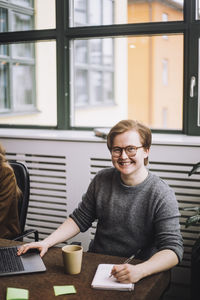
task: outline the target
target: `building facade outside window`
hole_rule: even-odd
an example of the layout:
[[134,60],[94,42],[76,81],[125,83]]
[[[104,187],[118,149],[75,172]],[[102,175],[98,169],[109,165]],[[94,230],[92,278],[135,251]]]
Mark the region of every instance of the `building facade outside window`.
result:
[[114,62],[113,43],[113,39],[93,39],[89,40],[76,40],[72,42],[73,54],[74,59],[71,63],[71,76],[73,80],[74,96],[75,106],[92,106],[115,102],[114,101],[113,81],[114,71]]
[[[35,70],[34,49],[33,44],[28,44],[23,43],[19,44],[0,45],[0,87],[1,85],[0,111],[9,113],[22,112],[32,109],[34,105],[34,94],[35,90],[34,85]],[[0,32],[6,32],[10,29],[12,31],[16,30],[18,31],[29,30],[33,29],[33,8],[31,2],[33,1],[8,1],[0,9],[0,16],[1,20],[0,25]],[[21,8],[23,8],[23,13],[21,13]]]

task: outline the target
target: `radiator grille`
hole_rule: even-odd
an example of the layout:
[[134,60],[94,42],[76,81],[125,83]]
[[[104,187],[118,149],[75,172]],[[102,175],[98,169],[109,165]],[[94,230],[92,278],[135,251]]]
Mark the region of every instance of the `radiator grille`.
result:
[[30,198],[26,224],[26,228],[33,228],[38,229],[40,239],[42,239],[49,235],[53,231],[66,219],[67,211],[67,188],[66,183],[67,175],[67,162],[65,156],[44,155],[18,154],[7,153],[7,160],[15,160],[23,162],[28,168],[30,176]]

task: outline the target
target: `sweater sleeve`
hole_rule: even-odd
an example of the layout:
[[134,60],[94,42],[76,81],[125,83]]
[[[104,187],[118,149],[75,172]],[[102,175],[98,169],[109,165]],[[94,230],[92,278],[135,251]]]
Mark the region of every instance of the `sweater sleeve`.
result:
[[156,210],[156,216],[154,226],[155,224],[155,239],[156,245],[159,250],[169,249],[175,252],[180,262],[183,256],[183,244],[182,237],[180,231],[180,226],[179,219],[180,215],[176,198],[174,193],[171,188],[167,191],[165,193],[162,197],[161,201],[157,202],[159,203]]
[[83,200],[79,203],[78,208],[76,208],[70,216],[73,219],[80,229],[81,232],[85,232],[87,229],[91,227],[93,221],[94,222],[96,218],[96,214],[95,195],[95,187],[96,177],[95,177],[90,184],[86,193],[83,195],[82,199]]

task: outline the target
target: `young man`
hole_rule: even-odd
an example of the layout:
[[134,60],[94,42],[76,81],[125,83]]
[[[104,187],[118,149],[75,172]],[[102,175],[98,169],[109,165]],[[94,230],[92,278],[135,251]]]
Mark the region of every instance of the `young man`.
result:
[[89,228],[94,220],[98,220],[96,232],[94,239],[89,246],[89,251],[99,253],[128,257],[135,253],[140,249],[140,254],[138,257],[144,261],[138,265],[124,264],[115,266],[112,271],[112,275],[116,277],[118,281],[126,283],[131,282],[135,283],[144,277],[171,268],[181,261],[183,252],[182,238],[180,232],[178,205],[174,193],[171,188],[157,176],[150,173],[146,167],[151,143],[151,133],[150,129],[142,124],[132,120],[123,120],[117,124],[110,130],[107,140],[107,145],[111,153],[112,161],[114,168],[105,169],[100,171],[91,182],[87,191],[78,207],[60,227],[42,242],[28,244],[20,248],[18,254],[24,253],[30,248],[38,248],[41,252],[41,257],[45,254],[49,247],[64,241]]

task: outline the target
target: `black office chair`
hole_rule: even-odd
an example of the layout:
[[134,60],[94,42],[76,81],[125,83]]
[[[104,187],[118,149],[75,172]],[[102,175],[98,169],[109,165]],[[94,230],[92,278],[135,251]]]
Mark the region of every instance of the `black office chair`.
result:
[[19,200],[18,203],[18,208],[19,220],[21,232],[20,234],[13,238],[13,240],[16,240],[23,241],[23,238],[31,234],[35,234],[34,235],[35,242],[39,240],[39,235],[37,230],[33,229],[29,229],[25,231],[24,231],[26,220],[28,207],[29,203],[30,187],[29,173],[27,167],[22,163],[21,162],[9,161],[9,163],[13,169],[16,177],[17,183],[22,193],[22,195]]

